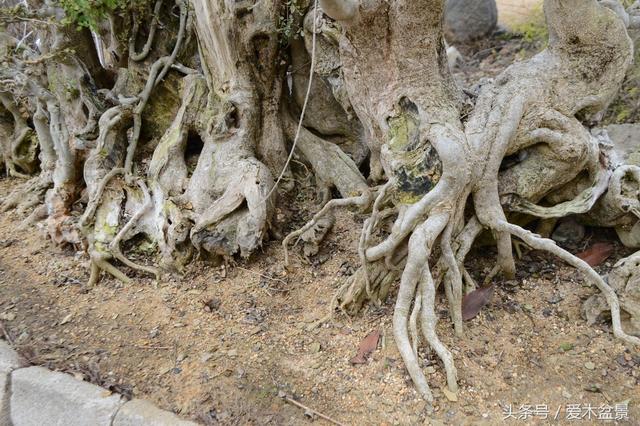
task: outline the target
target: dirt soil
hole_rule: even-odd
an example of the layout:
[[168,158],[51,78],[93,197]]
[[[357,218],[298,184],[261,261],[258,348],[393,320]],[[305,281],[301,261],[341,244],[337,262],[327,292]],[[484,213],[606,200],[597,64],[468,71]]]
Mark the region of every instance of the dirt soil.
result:
[[[370,307],[353,319],[339,315],[321,327],[309,330],[310,325],[327,314],[328,304],[338,288],[358,265],[355,247],[365,215],[343,211],[319,254],[309,263],[295,255],[291,271],[284,270],[282,249],[276,240],[266,243],[262,252],[245,261],[217,267],[206,261],[194,261],[181,276],[166,276],[159,282],[125,269],[135,282],[126,286],[105,275],[96,287],[84,292],[82,286],[88,279],[88,257],[80,250],[56,247],[46,237],[41,225],[22,232],[16,229],[21,217],[12,212],[0,215],[0,321],[3,333],[29,362],[66,372],[132,397],[145,398],[184,417],[206,424],[304,425],[329,423],[284,400],[283,395],[348,425],[491,425],[504,423],[505,413],[525,405],[547,405],[549,418],[507,419],[508,424],[594,424],[596,419],[566,420],[568,404],[597,407],[629,402],[628,420],[614,423],[640,424],[640,353],[615,339],[606,323],[588,326],[580,313],[583,300],[596,293],[576,271],[539,252],[525,251],[518,263],[518,278],[511,281],[497,280],[493,300],[466,327],[464,339],[454,337],[443,294],[438,301],[439,335],[455,356],[461,390],[453,402],[442,391],[445,381],[442,365],[423,345],[419,351],[436,399],[430,407],[416,394],[393,341],[391,322],[395,292],[382,307]],[[317,209],[308,190],[300,190],[288,211],[280,213],[283,233],[298,227]],[[492,268],[496,252],[486,247],[473,254],[466,266],[479,281]],[[362,340],[373,330],[381,331],[380,343],[365,365],[350,365]],[[486,66],[485,75],[494,75],[502,66],[486,58],[498,52],[493,47],[469,61],[461,79],[473,77],[471,67]],[[613,256],[598,268],[603,274],[630,251],[617,244]],[[0,179],[0,199],[22,182],[16,179]],[[587,247],[604,235],[592,234],[573,251]],[[520,55],[520,48],[511,46],[510,51]],[[559,408],[558,420],[551,420]]]

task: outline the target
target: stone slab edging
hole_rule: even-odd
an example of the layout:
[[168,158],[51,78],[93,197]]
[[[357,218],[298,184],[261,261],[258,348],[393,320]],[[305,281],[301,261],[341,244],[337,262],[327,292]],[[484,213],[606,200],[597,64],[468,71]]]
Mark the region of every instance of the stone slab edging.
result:
[[192,422],[183,420],[172,413],[158,408],[148,401],[137,399],[127,401],[119,395],[98,386],[79,380],[68,374],[52,371],[36,366],[26,367],[21,363],[19,355],[5,342],[0,339],[0,426],[40,426],[44,425],[77,426],[197,426]]

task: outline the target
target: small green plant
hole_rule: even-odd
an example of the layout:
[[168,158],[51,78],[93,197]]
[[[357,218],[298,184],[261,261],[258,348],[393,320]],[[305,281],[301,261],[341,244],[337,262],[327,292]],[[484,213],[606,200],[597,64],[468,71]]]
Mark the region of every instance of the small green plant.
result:
[[279,34],[281,45],[288,46],[292,40],[302,35],[303,31],[302,25],[299,24],[302,20],[305,10],[301,0],[289,0],[285,1],[283,10],[279,18],[278,26],[277,30]]
[[548,30],[543,12],[542,5],[540,5],[531,11],[531,12],[527,19],[521,23],[517,24],[513,26],[513,32],[517,33],[522,35],[524,41],[528,43],[535,44],[535,43],[546,44],[548,37]]
[[88,28],[94,30],[97,28],[98,24],[112,14],[119,13],[128,10],[144,11],[148,6],[149,0],[61,0],[60,3],[65,12],[65,17],[63,23],[67,25],[75,25],[79,28]]
[[100,21],[101,21],[111,14],[127,5],[127,0],[61,0],[60,4],[65,11],[66,16],[64,20],[64,24],[74,24],[81,28],[86,28],[95,29]]

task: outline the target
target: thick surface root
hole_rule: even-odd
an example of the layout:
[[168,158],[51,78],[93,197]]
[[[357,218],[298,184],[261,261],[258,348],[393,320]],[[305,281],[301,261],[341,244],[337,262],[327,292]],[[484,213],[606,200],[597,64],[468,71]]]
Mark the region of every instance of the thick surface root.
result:
[[[640,337],[640,252],[621,260],[615,264],[612,270],[608,275],[607,281],[619,297],[621,309],[626,317],[623,322],[630,334]],[[603,294],[596,294],[583,303],[583,312],[589,324],[593,324],[601,317],[610,317],[610,311],[608,303]]]

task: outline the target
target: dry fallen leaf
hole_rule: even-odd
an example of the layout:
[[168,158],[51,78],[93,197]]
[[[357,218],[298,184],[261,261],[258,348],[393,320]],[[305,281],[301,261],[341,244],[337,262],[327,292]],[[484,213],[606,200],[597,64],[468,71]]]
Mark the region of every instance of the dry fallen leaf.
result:
[[457,394],[453,392],[451,392],[446,386],[442,388],[442,390],[445,396],[448,400],[452,402],[456,402],[458,401]]
[[494,285],[492,284],[488,286],[479,288],[464,296],[462,303],[462,312],[463,320],[469,320],[475,317],[480,311],[492,298],[494,290]]
[[354,365],[357,364],[364,364],[367,362],[367,358],[377,347],[380,337],[380,330],[375,330],[367,335],[361,342],[356,356],[352,358],[349,362]]
[[604,262],[613,252],[614,248],[613,244],[609,242],[600,242],[593,244],[590,248],[576,255],[587,263],[592,267],[597,266]]
[[68,314],[68,315],[64,317],[60,323],[60,325],[63,325],[67,323],[72,319],[73,315],[74,314]]

